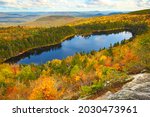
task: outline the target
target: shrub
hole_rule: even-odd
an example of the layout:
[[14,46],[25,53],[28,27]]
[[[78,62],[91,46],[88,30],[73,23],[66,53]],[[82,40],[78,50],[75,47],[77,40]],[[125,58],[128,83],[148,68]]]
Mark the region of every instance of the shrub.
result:
[[36,76],[34,72],[31,67],[32,66],[27,66],[23,67],[21,71],[18,75],[17,77],[19,81],[20,79],[22,81],[23,80],[27,81],[28,80],[35,80],[36,78]]

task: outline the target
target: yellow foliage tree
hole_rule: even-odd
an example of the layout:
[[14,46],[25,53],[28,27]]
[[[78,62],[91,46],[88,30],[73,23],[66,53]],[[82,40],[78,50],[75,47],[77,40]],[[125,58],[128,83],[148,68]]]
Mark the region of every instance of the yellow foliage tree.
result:
[[42,77],[38,79],[35,83],[35,85],[32,91],[30,96],[29,97],[30,100],[55,100],[59,99],[60,95],[60,94],[55,86],[55,82],[52,78],[48,77]]

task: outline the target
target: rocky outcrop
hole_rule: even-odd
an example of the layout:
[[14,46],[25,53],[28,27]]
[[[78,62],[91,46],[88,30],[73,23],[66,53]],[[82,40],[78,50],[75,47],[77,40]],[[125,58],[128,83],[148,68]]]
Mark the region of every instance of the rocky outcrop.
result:
[[131,77],[135,78],[130,82],[124,85],[121,90],[113,94],[114,93],[108,92],[104,95],[100,97],[96,98],[98,99],[111,100],[150,100],[150,73],[142,73],[144,74],[132,75]]

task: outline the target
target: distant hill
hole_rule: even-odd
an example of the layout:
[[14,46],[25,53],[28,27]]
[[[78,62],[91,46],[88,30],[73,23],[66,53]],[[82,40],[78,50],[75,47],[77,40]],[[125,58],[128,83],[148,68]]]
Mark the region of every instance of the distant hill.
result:
[[150,9],[145,9],[147,10],[141,10],[128,13],[130,14],[150,14]]
[[41,17],[37,19],[34,21],[27,22],[23,24],[23,26],[38,27],[50,27],[61,26],[65,25],[69,23],[71,23],[78,20],[82,19],[82,18],[70,16],[43,16],[45,17]]
[[107,15],[114,15],[119,14],[123,14],[125,12],[112,12]]
[[61,19],[67,20],[70,19],[68,20],[73,19],[76,17],[70,16],[44,16],[46,17],[42,17],[35,20],[36,21],[50,21],[48,20],[55,21]]
[[17,12],[19,13],[15,12],[17,13],[13,12],[0,12],[0,26],[10,26],[14,25],[12,26],[19,25],[21,23],[22,23],[33,20],[39,17],[41,15],[31,14],[33,13],[29,13]]
[[92,17],[97,16],[103,16],[117,14],[119,13],[120,15],[120,12],[114,11],[81,11],[83,12],[77,11],[79,12],[0,12],[0,27],[15,26],[20,25],[31,26],[35,26],[39,27],[44,26],[42,27],[60,26],[67,24],[65,23],[70,23],[77,20],[81,19],[81,17],[84,18]]

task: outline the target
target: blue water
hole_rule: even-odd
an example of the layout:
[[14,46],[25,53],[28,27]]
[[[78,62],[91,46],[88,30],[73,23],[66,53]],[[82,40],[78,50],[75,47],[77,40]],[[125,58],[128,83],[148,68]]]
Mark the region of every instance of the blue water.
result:
[[32,54],[25,56],[16,63],[21,64],[32,64],[30,63],[38,64],[42,64],[47,62],[48,61],[55,59],[63,59],[69,56],[71,56],[78,52],[90,52],[93,50],[97,51],[104,47],[106,48],[110,47],[110,44],[112,44],[112,45],[117,42],[120,42],[125,39],[129,39],[133,37],[132,33],[127,31],[122,31],[124,32],[109,34],[101,34],[91,35],[86,37],[82,36],[76,36],[70,39],[63,42],[55,47],[55,46],[49,48],[39,53],[38,52],[37,50],[32,53]]

